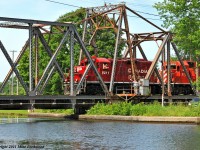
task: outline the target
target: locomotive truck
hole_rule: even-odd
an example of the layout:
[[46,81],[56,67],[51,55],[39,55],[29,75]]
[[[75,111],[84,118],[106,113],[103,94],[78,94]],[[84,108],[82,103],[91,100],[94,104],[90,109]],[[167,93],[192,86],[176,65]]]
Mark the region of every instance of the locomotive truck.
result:
[[[129,93],[135,93],[134,84],[135,81],[132,81],[132,77],[131,64],[130,58],[122,58],[117,60],[113,91],[114,94]],[[170,66],[171,68],[171,80],[172,94],[193,94],[192,89],[188,80],[179,61],[172,61]],[[103,95],[104,93],[98,81],[93,69],[90,69],[86,77],[85,76],[84,84],[79,94],[92,95]],[[113,59],[107,58],[102,58],[93,56],[92,59],[97,69],[103,80],[109,89],[112,67]],[[136,71],[139,79],[144,79],[153,61],[149,61],[142,59],[135,59],[134,61],[137,69]],[[154,72],[150,78],[148,82],[149,94],[153,95],[157,94],[161,94],[162,90],[160,81],[159,81],[157,76]],[[76,85],[79,82],[89,62],[87,58],[86,58],[81,61],[80,65],[74,67],[74,81]],[[185,66],[188,71],[192,81],[196,81],[195,68],[195,62],[189,61],[184,61]],[[65,94],[69,93],[70,79],[69,73],[64,80],[64,92]],[[165,61],[163,64],[164,79],[164,84],[167,85],[166,74],[167,67],[167,63]]]

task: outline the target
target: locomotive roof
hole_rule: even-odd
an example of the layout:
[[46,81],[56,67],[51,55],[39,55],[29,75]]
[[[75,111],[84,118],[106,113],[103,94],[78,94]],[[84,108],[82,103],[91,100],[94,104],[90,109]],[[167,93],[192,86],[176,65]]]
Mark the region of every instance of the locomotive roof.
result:
[[[92,56],[92,60],[96,62],[110,63],[110,60],[106,58],[104,58],[96,57]],[[88,59],[86,58],[81,61],[83,62],[88,62]]]
[[96,62],[102,62],[111,63],[109,62],[111,61],[106,58],[96,58]]
[[[173,65],[181,66],[181,65],[180,61],[171,61],[170,64]],[[191,61],[184,60],[183,62],[186,67],[188,64],[188,62],[193,62]],[[167,62],[164,62],[164,65],[167,65]]]

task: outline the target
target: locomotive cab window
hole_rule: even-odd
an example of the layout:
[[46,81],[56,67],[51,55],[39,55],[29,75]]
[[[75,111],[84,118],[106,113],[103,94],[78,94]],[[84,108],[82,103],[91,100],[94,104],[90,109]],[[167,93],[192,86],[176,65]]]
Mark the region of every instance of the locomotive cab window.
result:
[[194,66],[194,62],[188,62],[189,68],[194,68],[195,64]]
[[171,65],[170,68],[172,69],[176,69],[176,65]]
[[[170,65],[170,69],[176,69],[176,65]],[[165,69],[167,69],[168,66],[167,65]]]

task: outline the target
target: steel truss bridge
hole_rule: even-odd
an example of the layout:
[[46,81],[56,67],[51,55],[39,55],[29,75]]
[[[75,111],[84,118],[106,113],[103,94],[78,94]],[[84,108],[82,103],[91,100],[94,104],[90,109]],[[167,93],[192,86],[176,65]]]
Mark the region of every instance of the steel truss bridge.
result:
[[[113,95],[113,88],[115,73],[118,49],[122,33],[126,36],[126,45],[127,47],[123,57],[131,56],[131,61],[133,80],[137,80],[137,76],[136,67],[133,61],[136,57],[137,48],[144,59],[148,59],[143,50],[141,43],[148,41],[161,41],[154,59],[146,75],[145,79],[149,79],[154,71],[157,75],[161,83],[163,83],[163,79],[159,74],[156,65],[161,55],[162,57],[162,61],[167,61],[168,64],[167,73],[170,78],[170,45],[172,46],[176,55],[180,62],[193,89],[194,89],[190,76],[179,54],[175,44],[172,41],[172,34],[164,30],[143,17],[123,4],[111,5],[98,7],[88,8],[86,12],[86,18],[79,23],[83,23],[83,36],[80,37],[74,24],[70,23],[66,23],[45,21],[13,18],[0,17],[0,28],[23,30],[28,30],[28,38],[15,61],[12,60],[8,53],[8,51],[0,39],[0,49],[3,53],[11,68],[0,87],[0,93],[2,92],[13,72],[14,72],[17,78],[25,91],[25,95],[21,96],[6,95],[0,95],[0,109],[23,109],[40,108],[44,109],[79,108],[88,108],[98,102],[106,102],[112,100],[115,95]],[[96,46],[96,41],[95,36],[98,30],[102,30],[103,29],[112,29],[116,32],[115,47],[112,70],[109,88],[107,87],[93,62],[90,54],[84,45],[92,45],[97,56],[98,54],[98,49]],[[65,77],[64,73],[56,59],[58,55],[62,50],[69,51],[70,59],[70,92],[68,96],[64,95],[43,95],[43,92],[54,72],[58,72],[59,76],[64,81]],[[100,96],[89,95],[81,96],[77,96],[85,78],[90,68],[93,69],[105,94],[106,95]],[[139,17],[143,20],[156,28],[159,32],[139,33],[130,33],[127,15],[127,11]],[[81,50],[80,52],[79,63],[83,56],[84,55],[90,62],[79,83],[75,87],[74,78],[74,66],[75,62],[74,57],[74,45],[78,44]],[[28,72],[29,74],[29,80],[25,81],[17,67],[21,59],[27,50],[29,54],[28,58],[29,66]],[[40,51],[44,51],[49,60],[43,72],[41,77],[39,77],[39,68],[38,64]],[[175,96],[171,95],[171,81],[168,77],[167,94],[164,99],[184,99],[189,100],[196,96],[191,95],[185,96]],[[49,44],[48,39],[43,35],[48,35],[49,37],[54,34],[60,34],[62,36],[56,48],[52,49]],[[139,97],[141,99],[161,99],[161,96],[152,96],[150,97]],[[130,97],[125,96],[125,100],[135,99],[136,97]],[[85,38],[86,36],[90,36],[90,38]]]

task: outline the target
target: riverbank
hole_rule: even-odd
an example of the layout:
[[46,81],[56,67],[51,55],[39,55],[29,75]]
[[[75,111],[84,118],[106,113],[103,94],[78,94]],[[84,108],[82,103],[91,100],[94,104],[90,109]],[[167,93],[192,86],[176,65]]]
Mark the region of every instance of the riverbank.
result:
[[111,115],[69,115],[61,114],[43,113],[30,113],[29,112],[28,117],[38,117],[40,118],[45,117],[62,118],[76,119],[81,120],[101,120],[118,121],[123,121],[140,122],[149,122],[166,123],[189,123],[200,124],[200,117],[171,117],[165,116],[167,117],[161,116],[129,116]]

